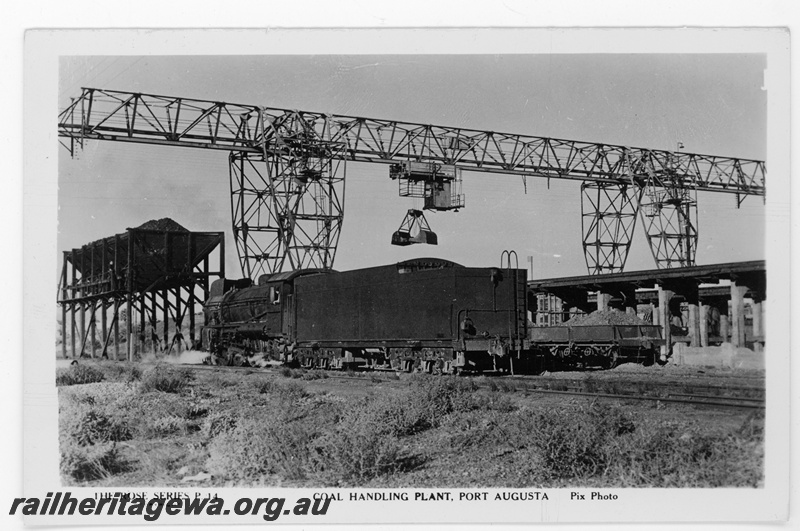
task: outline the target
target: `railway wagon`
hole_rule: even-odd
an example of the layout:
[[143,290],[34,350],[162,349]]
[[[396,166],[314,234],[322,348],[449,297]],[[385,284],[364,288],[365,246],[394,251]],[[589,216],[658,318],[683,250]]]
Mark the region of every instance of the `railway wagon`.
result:
[[664,344],[660,326],[648,325],[617,325],[613,324],[595,325],[566,325],[561,326],[531,327],[529,337],[531,341],[532,357],[542,357],[546,359],[549,366],[590,367],[612,368],[623,361],[640,362],[647,365],[656,361],[660,346]]

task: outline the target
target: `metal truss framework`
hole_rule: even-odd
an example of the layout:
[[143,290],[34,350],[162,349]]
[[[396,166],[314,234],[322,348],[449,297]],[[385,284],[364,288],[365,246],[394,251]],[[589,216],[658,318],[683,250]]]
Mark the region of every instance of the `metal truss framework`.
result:
[[[392,121],[88,88],[59,115],[59,136],[71,153],[87,139],[145,143],[224,150],[231,153],[232,208],[237,245],[245,272],[251,275],[257,270],[278,271],[285,267],[332,266],[343,212],[343,161],[394,163],[401,161],[435,162],[473,171],[573,180],[604,187],[613,197],[613,184],[621,191],[624,185],[652,191],[701,191],[737,194],[737,201],[748,195],[765,195],[765,165],[763,161],[635,148],[621,146]],[[587,256],[587,265],[597,272],[624,266],[625,235],[612,254],[599,253],[597,245],[584,246],[594,257]],[[618,203],[626,209],[630,202],[624,201],[592,206],[588,214],[600,219]],[[680,264],[669,245],[653,254],[668,257],[658,265]],[[295,196],[324,196],[321,201],[295,201]],[[619,221],[629,218],[627,210],[617,210]],[[298,221],[309,221],[302,231],[296,229]],[[616,228],[610,226],[607,232],[617,234]],[[309,227],[317,224],[317,234]],[[259,176],[252,172],[258,166]]]
[[262,153],[232,151],[229,156],[232,203],[233,230],[242,269],[246,276],[256,279],[260,274],[277,272],[285,269],[332,268],[344,214],[344,187],[346,168],[344,145],[324,138],[325,131],[317,131],[297,112],[287,112],[276,121],[263,114],[258,121],[259,127],[272,130],[258,132],[259,138],[271,135],[273,149],[268,149],[266,143],[262,144]]
[[639,203],[639,213],[645,228],[645,233],[657,267],[666,268],[694,266],[698,238],[697,221],[697,188],[682,186],[681,174],[674,155],[663,157],[644,157],[638,163],[637,174],[645,176]]
[[600,274],[620,272],[624,269],[634,232],[642,189],[631,185],[595,182],[582,184],[582,213],[583,245],[587,268],[590,274]]

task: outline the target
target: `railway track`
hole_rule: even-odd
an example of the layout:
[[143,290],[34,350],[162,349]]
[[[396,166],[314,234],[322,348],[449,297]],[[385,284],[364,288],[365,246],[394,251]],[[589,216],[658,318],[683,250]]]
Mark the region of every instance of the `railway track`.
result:
[[[570,397],[582,397],[606,400],[655,402],[663,405],[670,404],[720,408],[749,409],[765,409],[763,388],[752,387],[730,388],[722,386],[706,386],[690,385],[691,392],[686,392],[687,385],[679,385],[672,389],[669,383],[657,382],[631,382],[613,381],[616,392],[604,392],[588,388],[585,380],[574,379],[568,380],[551,378],[543,381],[537,381],[533,378],[512,377],[492,378],[470,377],[476,387],[494,390],[515,391]],[[397,377],[388,377],[384,372],[372,372],[340,373],[326,370],[324,379],[341,380],[368,385],[387,382],[398,382]],[[263,368],[196,365],[181,365],[187,368],[198,371],[260,373],[277,376],[281,368]],[[603,387],[602,382],[593,381],[590,386]],[[741,391],[748,392],[759,396],[742,396]]]
[[592,392],[577,390],[557,390],[534,387],[525,387],[525,391],[537,393],[579,397],[588,397],[607,400],[628,401],[648,401],[663,404],[667,403],[722,408],[755,409],[764,409],[766,402],[762,399],[737,397],[736,396],[695,395],[684,393],[669,393],[663,396],[654,396],[638,394]]

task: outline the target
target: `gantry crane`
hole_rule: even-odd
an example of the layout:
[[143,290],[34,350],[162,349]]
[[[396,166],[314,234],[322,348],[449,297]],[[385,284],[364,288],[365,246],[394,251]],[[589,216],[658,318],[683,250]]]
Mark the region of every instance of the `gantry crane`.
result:
[[243,273],[250,277],[289,269],[332,268],[344,213],[343,197],[346,161],[390,164],[390,176],[399,180],[400,195],[425,198],[425,209],[452,210],[465,206],[460,190],[461,170],[572,180],[581,182],[583,249],[590,275],[623,271],[637,220],[641,218],[656,266],[666,268],[694,265],[697,237],[697,191],[736,194],[737,207],[747,195],[765,195],[765,163],[760,161],[448,127],[129,92],[87,88],[59,115],[58,134],[71,154],[87,140],[104,140],[222,150],[228,152],[233,231]]

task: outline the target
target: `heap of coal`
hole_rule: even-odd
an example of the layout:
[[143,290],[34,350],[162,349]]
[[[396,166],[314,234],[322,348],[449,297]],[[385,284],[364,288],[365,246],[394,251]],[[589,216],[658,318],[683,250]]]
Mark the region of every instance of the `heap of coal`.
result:
[[148,221],[136,228],[138,229],[147,230],[152,230],[166,232],[189,232],[188,230],[170,218],[163,218],[161,219]]
[[608,325],[642,325],[649,324],[644,321],[634,314],[629,314],[615,309],[611,309],[606,311],[596,311],[589,314],[578,315],[570,319],[566,324],[577,326]]

